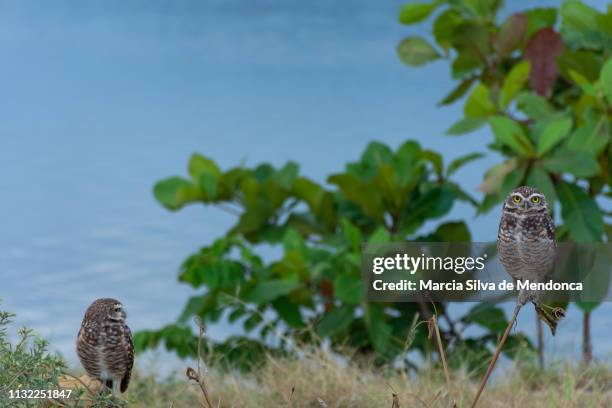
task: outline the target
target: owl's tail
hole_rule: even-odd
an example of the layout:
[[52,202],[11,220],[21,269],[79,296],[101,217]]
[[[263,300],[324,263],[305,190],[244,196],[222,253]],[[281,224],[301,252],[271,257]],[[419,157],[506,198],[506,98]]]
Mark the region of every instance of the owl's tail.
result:
[[[539,318],[546,323],[549,327],[553,336],[555,335],[557,326],[557,322],[561,320],[565,317],[565,311],[562,307],[557,307],[553,308],[539,303],[534,303],[535,309]],[[543,307],[550,308],[547,310]]]

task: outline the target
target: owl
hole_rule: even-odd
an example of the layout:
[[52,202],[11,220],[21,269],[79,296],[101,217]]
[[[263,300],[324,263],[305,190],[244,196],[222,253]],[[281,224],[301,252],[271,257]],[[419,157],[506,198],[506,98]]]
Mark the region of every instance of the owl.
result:
[[125,392],[129,384],[134,360],[134,350],[131,332],[126,323],[126,312],[123,306],[119,301],[110,298],[96,299],[86,310],[77,340],[77,353],[85,370],[90,377],[99,380],[115,394],[118,386],[121,392]]
[[[515,282],[527,280],[531,283],[546,282],[551,278],[554,263],[556,246],[554,224],[544,195],[534,188],[527,186],[517,188],[511,192],[503,204],[502,215],[499,227],[497,247],[500,260],[505,269]],[[550,313],[544,307],[551,308],[541,303],[543,292],[521,289],[518,295],[518,302],[523,305],[530,301],[534,304],[538,317],[544,321],[550,328],[554,336],[558,319],[562,316],[562,312]]]

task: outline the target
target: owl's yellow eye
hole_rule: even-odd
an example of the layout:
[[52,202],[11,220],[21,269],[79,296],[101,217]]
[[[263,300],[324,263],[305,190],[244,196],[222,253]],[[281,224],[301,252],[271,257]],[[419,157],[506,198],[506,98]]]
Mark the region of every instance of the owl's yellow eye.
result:
[[521,201],[521,197],[517,195],[514,195],[513,198],[513,202],[516,203],[520,203]]
[[531,198],[531,202],[535,204],[536,204],[540,202],[540,197],[536,196],[535,196]]

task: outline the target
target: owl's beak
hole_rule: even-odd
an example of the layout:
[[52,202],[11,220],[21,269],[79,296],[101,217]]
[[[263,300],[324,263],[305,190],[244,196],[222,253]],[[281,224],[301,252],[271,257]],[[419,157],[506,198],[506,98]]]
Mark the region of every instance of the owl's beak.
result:
[[524,199],[522,206],[524,210],[527,210],[529,206],[529,201],[525,200]]

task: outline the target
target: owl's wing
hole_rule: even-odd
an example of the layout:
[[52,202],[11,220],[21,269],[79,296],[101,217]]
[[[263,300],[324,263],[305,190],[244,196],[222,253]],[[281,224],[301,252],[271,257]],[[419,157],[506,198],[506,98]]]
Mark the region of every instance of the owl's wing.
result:
[[130,381],[134,360],[134,349],[131,331],[126,324],[124,332],[123,344],[126,349],[127,364],[126,365],[126,372],[120,383],[120,390],[122,393],[126,391],[128,387]]

